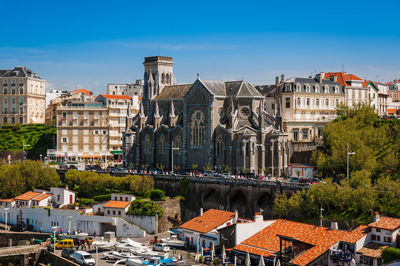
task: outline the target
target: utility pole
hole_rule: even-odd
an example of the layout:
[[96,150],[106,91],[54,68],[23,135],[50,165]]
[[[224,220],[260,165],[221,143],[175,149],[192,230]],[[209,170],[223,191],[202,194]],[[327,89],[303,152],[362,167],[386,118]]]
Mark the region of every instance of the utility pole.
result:
[[25,144],[24,139],[23,140],[23,160],[27,159],[26,158],[25,153],[25,147],[29,147],[30,145],[29,144]]
[[347,142],[347,153],[346,151],[347,157],[347,179],[349,179],[349,155],[355,155],[355,152],[349,152],[349,145]]
[[324,210],[321,205],[320,212],[320,226],[323,226],[323,217],[322,213]]
[[172,140],[171,149],[171,154],[172,152],[171,157],[171,166],[172,164],[171,168],[172,172],[171,170],[172,175],[174,172],[174,167],[173,169],[174,165],[173,161],[174,155],[174,150],[179,150],[179,147],[174,147],[174,144]]

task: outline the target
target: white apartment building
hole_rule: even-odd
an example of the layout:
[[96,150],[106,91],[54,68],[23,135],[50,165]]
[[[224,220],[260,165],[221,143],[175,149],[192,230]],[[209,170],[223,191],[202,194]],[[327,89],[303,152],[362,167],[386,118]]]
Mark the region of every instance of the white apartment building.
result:
[[107,87],[107,94],[112,95],[127,95],[133,97],[135,96],[142,97],[143,92],[144,80],[136,80],[136,82],[135,83],[121,84],[108,84]]
[[12,124],[19,123],[23,124],[40,123],[45,123],[45,86],[46,82],[30,69],[24,66],[18,66],[11,70],[0,70],[0,112],[1,110],[0,124],[8,123]]
[[365,81],[362,85],[368,88],[369,104],[370,106],[374,108],[376,112],[379,116],[383,116],[388,114],[387,109],[388,111],[389,97],[389,88],[388,86],[375,81]]
[[70,92],[65,90],[64,91],[60,90],[52,89],[50,91],[46,92],[46,109],[47,109],[50,103],[54,100],[63,96],[64,95],[66,95]]

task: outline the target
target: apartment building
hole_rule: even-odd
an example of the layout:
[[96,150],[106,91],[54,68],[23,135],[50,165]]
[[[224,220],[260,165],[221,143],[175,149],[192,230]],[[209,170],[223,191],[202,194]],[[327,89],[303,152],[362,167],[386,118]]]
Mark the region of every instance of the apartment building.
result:
[[143,92],[144,80],[136,80],[136,82],[135,83],[121,84],[108,84],[107,87],[107,94],[112,95],[127,95],[131,97],[135,96],[142,97]]
[[60,99],[55,106],[55,119],[57,127],[57,150],[48,150],[48,156],[51,160],[62,161],[66,160],[71,161],[79,161],[84,160],[89,161],[110,159],[113,155],[109,153],[109,115],[107,107],[101,102],[95,100],[91,92],[84,90],[77,90],[72,92],[69,96],[64,99]]
[[321,128],[327,123],[336,117],[336,109],[339,104],[344,102],[344,90],[339,83],[329,79],[324,79],[324,75],[317,75],[313,78],[290,78],[282,83],[278,96],[281,107],[282,123],[284,132],[288,133],[294,151],[302,151],[315,149],[316,141],[322,137]]
[[38,123],[45,123],[45,89],[46,81],[39,77],[37,73],[34,72],[30,69],[24,66],[18,66],[11,70],[0,70],[0,111],[1,109],[0,125],[6,123],[14,124],[17,123],[25,124]]
[[344,103],[350,107],[354,106],[358,104],[369,104],[369,89],[363,85],[364,80],[352,74],[349,74],[345,72],[337,72],[323,73],[318,74],[324,79],[330,79],[334,81],[339,83],[345,90],[345,99]]
[[376,113],[380,116],[384,116],[388,114],[387,112],[388,106],[389,90],[389,86],[380,83],[375,81],[364,81],[363,83],[363,87],[367,87],[368,91],[369,105],[375,109]]
[[123,135],[126,130],[130,125],[129,122],[133,120],[133,116],[137,114],[137,109],[132,108],[132,97],[125,95],[116,95],[100,94],[96,99],[96,101],[103,103],[107,109],[109,120],[109,146],[110,152],[114,155],[116,160],[122,160],[123,155],[123,151],[122,147],[123,143]]

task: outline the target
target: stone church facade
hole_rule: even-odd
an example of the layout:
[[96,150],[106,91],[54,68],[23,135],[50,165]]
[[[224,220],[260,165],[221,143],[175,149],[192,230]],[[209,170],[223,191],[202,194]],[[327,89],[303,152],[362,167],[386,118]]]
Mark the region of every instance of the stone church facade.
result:
[[124,135],[125,157],[128,163],[132,163],[139,166],[171,168],[190,169],[196,164],[200,170],[206,167],[213,169],[228,169],[234,173],[245,172],[257,174],[261,172],[275,176],[286,175],[289,161],[290,147],[287,134],[282,132],[280,114],[276,116],[266,112],[264,107],[265,99],[251,84],[245,81],[208,81],[197,78],[192,84],[176,84],[174,75],[172,57],[147,57],[145,61],[145,81],[142,104],[138,115],[134,118],[133,125]]

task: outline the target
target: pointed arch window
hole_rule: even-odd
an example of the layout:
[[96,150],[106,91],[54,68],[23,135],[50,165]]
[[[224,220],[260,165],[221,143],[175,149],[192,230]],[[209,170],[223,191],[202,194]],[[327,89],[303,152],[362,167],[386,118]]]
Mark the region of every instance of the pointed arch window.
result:
[[166,146],[165,136],[163,135],[161,135],[159,141],[159,154],[164,155],[166,154],[166,149],[165,144]]
[[164,84],[166,80],[165,79],[165,75],[166,74],[162,73],[161,78],[161,83]]
[[173,144],[174,146],[174,148],[178,148],[178,150],[174,150],[174,154],[177,153],[175,154],[180,154],[182,150],[182,139],[180,135],[177,135],[175,138],[175,140]]
[[147,135],[145,137],[145,147],[144,147],[145,149],[145,153],[149,154],[151,150],[150,137],[151,136]]
[[223,147],[222,144],[223,143],[222,136],[218,136],[216,140],[216,149],[215,153],[217,157],[222,155],[223,148],[221,147]]
[[169,84],[170,84],[170,75],[168,72],[166,75],[166,83]]
[[204,144],[204,131],[205,127],[204,114],[200,111],[198,110],[193,113],[191,118],[192,140],[192,147],[202,147]]

